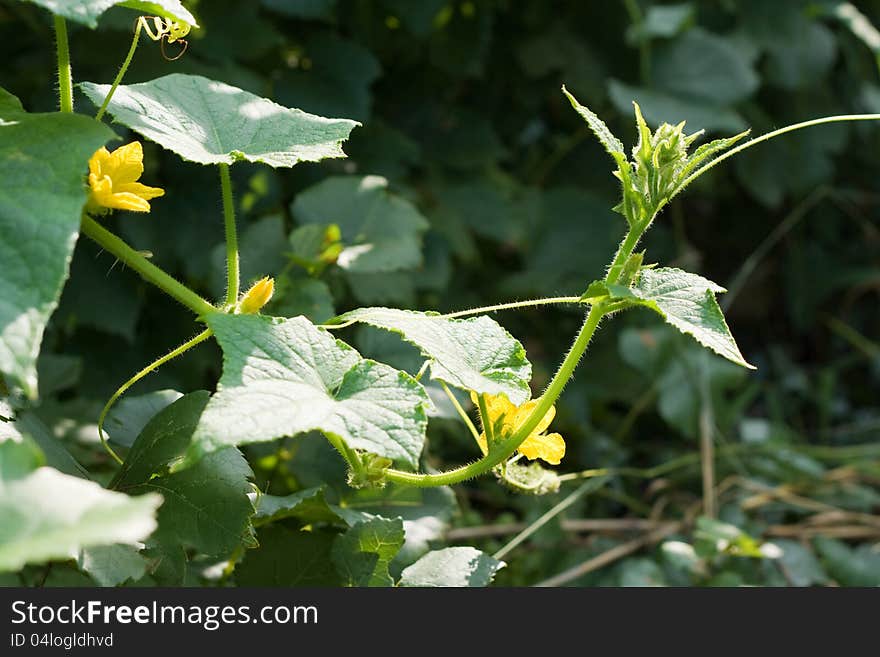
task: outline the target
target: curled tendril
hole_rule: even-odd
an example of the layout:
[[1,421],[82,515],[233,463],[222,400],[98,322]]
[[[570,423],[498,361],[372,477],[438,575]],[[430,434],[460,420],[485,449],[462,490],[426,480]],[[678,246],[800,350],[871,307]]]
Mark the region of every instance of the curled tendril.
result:
[[[160,46],[163,57],[169,61],[177,60],[187,51],[188,43],[183,37],[187,36],[192,27],[186,22],[155,16],[141,16],[138,20],[150,39],[160,42]],[[165,52],[166,45],[179,43],[181,48],[177,54],[171,57]]]

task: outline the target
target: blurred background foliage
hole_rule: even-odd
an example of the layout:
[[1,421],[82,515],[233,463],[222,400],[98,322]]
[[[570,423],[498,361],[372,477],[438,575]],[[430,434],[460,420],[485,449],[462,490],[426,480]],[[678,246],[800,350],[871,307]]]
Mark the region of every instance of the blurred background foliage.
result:
[[[278,293],[270,312],[320,321],[363,304],[447,311],[532,297],[579,294],[604,268],[623,232],[609,160],[559,91],[563,83],[629,144],[635,139],[631,100],[637,99],[649,123],[683,121],[716,137],[751,128],[754,134],[823,115],[880,111],[880,2],[773,0],[554,2],[499,0],[192,0],[186,3],[200,21],[181,60],[167,62],[155,45],[144,40],[125,83],[183,71],[221,80],[305,111],[362,121],[345,147],[349,159],[281,170],[245,165],[233,167],[245,279],[275,275]],[[328,498],[404,517],[408,542],[397,568],[430,545],[474,545],[492,553],[525,529],[534,533],[506,552],[498,584],[653,585],[880,585],[880,194],[880,136],[874,124],[837,124],[804,131],[755,148],[702,178],[664,212],[646,239],[648,261],[693,270],[731,289],[721,299],[742,352],[759,370],[751,374],[705,352],[643,311],[631,311],[604,326],[561,400],[554,428],[566,437],[569,449],[560,470],[610,469],[601,486],[582,488],[574,476],[557,495],[519,496],[490,478],[439,491],[386,491],[372,500],[346,489],[340,459],[321,440],[308,436],[246,450],[260,487],[277,495],[329,482]],[[106,398],[133,372],[194,332],[190,315],[83,239],[58,311],[45,338],[40,370],[43,401],[30,419],[63,440],[92,472],[112,469],[96,442],[95,419]],[[225,284],[219,185],[213,169],[190,165],[147,143],[145,182],[168,190],[149,216],[117,215],[110,222],[132,245],[203,293],[219,296]],[[16,93],[31,112],[53,110],[53,40],[49,15],[24,3],[0,1],[1,86]],[[534,365],[534,393],[546,383],[581,322],[578,310],[548,307],[494,316],[523,342]],[[110,82],[129,47],[134,13],[113,8],[94,31],[70,25],[75,81]],[[145,413],[175,397],[149,391],[211,389],[219,375],[219,350],[207,344],[164,368],[134,389],[120,413]],[[278,526],[262,532],[237,573],[239,583],[280,584],[299,582],[265,566],[297,549],[296,535]],[[475,447],[461,424],[440,406],[430,429],[427,468],[440,468],[474,458]],[[358,330],[343,335],[367,355],[404,368],[419,368],[414,351],[378,331]],[[544,523],[534,523],[563,499],[568,507]],[[79,581],[57,568],[48,583]]]

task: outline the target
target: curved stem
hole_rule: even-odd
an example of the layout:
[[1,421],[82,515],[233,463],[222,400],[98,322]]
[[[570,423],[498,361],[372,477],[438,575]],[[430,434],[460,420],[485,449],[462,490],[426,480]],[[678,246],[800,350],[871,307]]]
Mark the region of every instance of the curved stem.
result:
[[627,234],[625,238],[621,243],[609,268],[605,280],[606,283],[611,284],[617,283],[625,265],[642,235],[650,222],[647,222],[644,226],[636,225]]
[[671,196],[677,195],[688,185],[716,165],[741,152],[758,144],[784,134],[805,128],[829,123],[870,120],[880,120],[880,114],[855,114],[851,115],[840,115],[820,118],[794,124],[778,129],[752,139],[729,150],[696,170],[683,181]]
[[162,365],[182,354],[210,337],[212,333],[211,329],[206,329],[191,339],[176,348],[167,354],[155,360],[139,371],[121,386],[116,391],[104,406],[98,420],[98,431],[99,437],[106,451],[121,465],[123,461],[110,446],[103,430],[103,425],[110,410],[115,403],[129,388]]
[[[553,297],[517,302],[512,302],[480,307],[438,315],[437,316],[443,318],[450,319],[488,313],[503,310],[522,308],[534,307],[557,304],[583,304],[582,298],[575,296],[564,296],[562,297]],[[349,327],[357,323],[360,320],[349,320],[344,322],[323,324],[318,326],[327,330],[335,330]]]
[[59,107],[61,112],[73,113],[72,73],[71,69],[68,37],[65,19],[55,14],[54,19],[54,28],[56,36],[56,47],[59,91]]
[[105,113],[110,101],[122,80],[130,65],[138,45],[144,17],[140,17],[136,22],[133,40],[127,55],[109,91],[96,115],[96,120],[100,121]]
[[523,301],[519,302],[513,302],[475,308],[441,315],[444,318],[455,318],[487,313],[502,310],[531,307],[556,304],[577,304],[582,303],[579,297],[573,296],[565,296],[563,297],[554,297]]
[[475,462],[443,473],[431,474],[413,473],[391,469],[384,471],[388,481],[420,487],[429,487],[455,484],[485,473],[511,456],[527,438],[556,401],[575,369],[605,313],[604,307],[600,304],[591,308],[571,348],[536,406],[524,424],[511,436],[493,446],[487,455]]
[[83,215],[81,225],[82,232],[129,267],[140,274],[144,279],[156,286],[198,315],[203,316],[218,310],[213,305],[151,262],[117,236],[102,226],[88,215]]
[[441,381],[439,383],[458,414],[469,430],[475,440],[479,440],[479,433],[468,415],[464,410],[458,400],[451,391],[445,382]]
[[356,451],[347,445],[343,439],[331,433],[324,434],[329,443],[338,451],[349,466],[354,472],[356,479],[359,479],[363,472],[363,465],[361,460]]
[[479,409],[483,430],[486,440],[487,451],[491,451],[495,443],[494,425],[488,411],[487,396],[484,392],[478,396],[478,401]]
[[226,302],[227,306],[232,306],[237,302],[239,293],[239,254],[235,218],[235,213],[230,174],[228,163],[219,164],[224,216],[227,268],[227,287]]

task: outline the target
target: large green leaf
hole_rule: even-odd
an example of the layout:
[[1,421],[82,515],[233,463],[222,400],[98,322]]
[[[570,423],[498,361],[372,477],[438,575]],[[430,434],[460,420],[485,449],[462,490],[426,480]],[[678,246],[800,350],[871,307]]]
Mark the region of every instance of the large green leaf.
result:
[[8,111],[0,116],[11,116],[13,122],[0,125],[0,267],[0,372],[8,376],[9,382],[22,387],[30,397],[37,395],[36,361],[46,323],[54,310],[67,275],[86,196],[83,180],[89,157],[114,134],[108,128],[85,116],[65,114],[26,115]]
[[531,368],[522,345],[495,321],[486,316],[463,319],[448,318],[420,312],[375,307],[358,309],[340,316],[341,321],[361,322],[401,334],[404,339],[420,348],[425,356],[431,360],[431,377],[462,389],[491,394],[505,393],[514,404],[521,404],[530,397]]
[[504,566],[504,562],[499,561],[472,547],[451,547],[429,552],[416,562],[403,570],[399,585],[409,587],[487,587],[497,571]]
[[631,295],[638,299],[640,304],[655,310],[669,323],[683,333],[690,335],[705,347],[741,366],[754,369],[743,357],[727,325],[722,312],[715,298],[715,293],[726,292],[724,288],[700,276],[673,268],[643,269],[635,286],[623,290],[616,286],[610,286],[615,294],[625,297]]
[[423,387],[409,375],[383,364],[364,359],[353,349],[302,317],[287,319],[258,316],[214,314],[206,319],[224,353],[223,375],[197,429],[189,455],[190,460],[226,446],[264,441],[314,430],[342,438],[351,448],[361,449],[415,466],[422,451],[427,421],[426,410],[429,400]]
[[17,570],[28,563],[40,563],[55,559],[74,559],[83,548],[120,543],[135,544],[146,538],[156,528],[155,513],[163,498],[158,494],[149,494],[135,498],[105,489],[96,483],[61,473],[50,467],[38,467],[40,459],[34,444],[7,423],[0,423],[0,572]]
[[305,587],[327,587],[340,585],[340,577],[331,558],[332,547],[338,535],[333,532],[319,530],[305,531],[293,531],[282,526],[274,525],[261,528],[257,535],[259,549],[247,550],[242,561],[235,567],[235,579],[238,586]]
[[314,31],[306,34],[302,47],[302,57],[308,57],[312,64],[306,71],[301,67],[288,69],[283,72],[273,88],[280,103],[292,103],[304,110],[326,116],[347,116],[365,122],[369,121],[372,101],[370,87],[382,72],[379,61],[371,51],[356,41],[350,41],[332,33]]
[[[346,156],[340,145],[359,123],[346,119],[330,119],[287,108],[238,88],[197,75],[171,74],[145,83],[120,86],[112,97],[108,110],[115,120],[187,160],[203,164],[233,163],[237,161],[261,162],[274,167],[291,167],[298,163]],[[87,96],[97,105],[102,103],[111,86],[85,82],[80,85]]]
[[196,20],[190,12],[177,0],[155,0],[149,1],[127,0],[26,0],[42,7],[59,16],[95,28],[99,17],[112,6],[119,5],[136,10],[141,13],[168,17],[184,21],[192,25],[197,25]]
[[0,497],[0,571],[20,569],[25,563],[40,563],[54,559],[75,559],[82,548],[97,545],[120,543],[136,543],[145,539],[156,527],[155,513],[162,501],[161,495],[151,494],[134,497],[106,490],[96,483],[63,474],[51,468],[42,467],[22,478],[0,484],[3,493]]
[[248,495],[251,489],[248,481],[251,471],[243,456],[235,448],[227,448],[213,453],[186,470],[168,474],[169,466],[185,452],[209,398],[208,392],[198,391],[184,396],[162,410],[148,422],[132,446],[122,467],[113,484],[116,489],[129,492],[160,491],[166,499],[158,515],[158,529],[150,541],[166,549],[182,546],[192,547],[210,556],[224,556],[243,543],[251,543],[249,519],[254,510]]
[[328,178],[298,195],[290,210],[300,222],[328,226],[335,223],[339,228],[344,247],[335,261],[340,267],[352,273],[386,272],[417,267],[422,264],[422,234],[428,229],[428,222],[410,202],[387,191],[388,181],[380,176],[341,176]]
[[686,97],[655,88],[633,87],[612,78],[608,83],[609,96],[616,108],[623,113],[631,113],[633,100],[637,101],[645,119],[649,124],[658,125],[664,122],[674,125],[685,119],[689,128],[731,133],[741,131],[746,128],[746,123],[738,113],[728,107],[700,98]]
[[339,508],[334,506],[334,511],[351,525],[374,516],[389,518],[401,517],[405,534],[405,542],[396,556],[392,565],[392,572],[410,564],[429,550],[431,542],[441,540],[457,510],[456,498],[452,489],[448,487],[422,488],[389,483],[382,488],[374,487],[358,489],[347,487],[343,490]]
[[79,555],[78,564],[81,570],[89,574],[100,586],[109,587],[117,586],[129,580],[138,580],[145,574],[147,566],[147,562],[136,547],[127,545],[102,545],[84,549]]
[[724,38],[695,27],[681,37],[665,44],[658,49],[653,61],[652,80],[657,88],[684,98],[696,99],[724,106],[743,101],[759,87],[759,78],[742,48]]
[[394,584],[388,568],[391,561],[402,546],[404,541],[403,524],[401,518],[391,519],[377,517],[355,524],[344,534],[336,538],[331,551],[332,558],[346,586],[369,587],[388,587]]
[[316,522],[337,523],[342,522],[340,516],[332,510],[325,500],[322,487],[313,487],[284,496],[277,496],[262,494],[256,496],[255,505],[256,513],[254,519],[254,526],[266,524],[289,518],[297,518],[305,524],[311,524]]

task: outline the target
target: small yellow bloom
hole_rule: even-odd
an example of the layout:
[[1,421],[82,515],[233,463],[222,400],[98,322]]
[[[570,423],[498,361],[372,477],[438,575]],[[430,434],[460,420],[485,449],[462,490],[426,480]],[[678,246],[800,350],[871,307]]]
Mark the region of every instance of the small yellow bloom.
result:
[[[503,394],[487,395],[487,409],[489,418],[483,418],[484,428],[487,422],[493,427],[496,440],[507,438],[523,425],[539,402],[537,398],[517,407]],[[559,464],[565,453],[565,442],[559,433],[544,434],[555,416],[555,407],[551,407],[517,450],[531,460],[539,458],[551,464]],[[483,453],[487,453],[487,448],[485,431],[478,437],[478,443]],[[474,403],[478,405],[478,396],[472,392],[471,397]]]
[[110,152],[103,146],[89,159],[89,172],[88,181],[91,191],[86,208],[91,213],[106,214],[111,208],[139,212],[150,212],[149,200],[164,195],[164,189],[151,187],[136,182],[143,172],[143,150],[140,142],[133,142]]
[[273,295],[274,291],[274,279],[270,277],[264,277],[252,285],[242,298],[239,305],[239,312],[242,314],[254,314],[267,304]]

